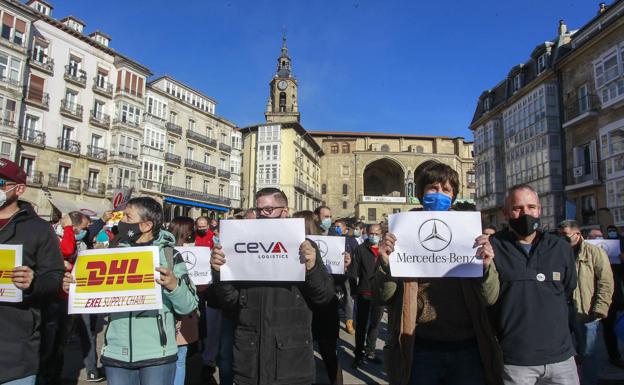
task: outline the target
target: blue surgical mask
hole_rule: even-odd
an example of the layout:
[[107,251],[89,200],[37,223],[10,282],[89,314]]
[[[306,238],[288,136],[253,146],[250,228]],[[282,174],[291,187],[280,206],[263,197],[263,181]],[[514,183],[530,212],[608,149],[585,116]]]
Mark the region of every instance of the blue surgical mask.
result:
[[336,225],[335,230],[338,235],[342,235],[342,228],[338,226],[337,227]]
[[368,236],[368,240],[374,245],[378,245],[381,239],[382,238],[378,235],[370,235],[372,236]]
[[448,211],[451,206],[452,201],[448,195],[441,193],[430,193],[424,195],[422,202],[425,211]]
[[611,239],[616,239],[618,237],[618,233],[615,231],[609,231],[608,233],[608,237]]
[[76,241],[79,241],[83,240],[87,233],[87,230],[82,230],[77,234],[75,236]]
[[321,222],[320,226],[323,230],[327,231],[331,226],[331,218],[324,218]]

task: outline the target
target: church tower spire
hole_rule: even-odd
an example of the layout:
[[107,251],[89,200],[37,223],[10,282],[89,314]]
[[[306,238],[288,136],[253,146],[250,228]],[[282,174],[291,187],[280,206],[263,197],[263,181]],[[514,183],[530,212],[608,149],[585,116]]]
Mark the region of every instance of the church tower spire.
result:
[[281,52],[277,60],[278,61],[276,73],[270,83],[270,94],[265,113],[266,122],[299,122],[300,116],[298,109],[297,97],[298,91],[298,84],[292,73],[292,61],[289,55],[286,40],[286,32],[283,30]]

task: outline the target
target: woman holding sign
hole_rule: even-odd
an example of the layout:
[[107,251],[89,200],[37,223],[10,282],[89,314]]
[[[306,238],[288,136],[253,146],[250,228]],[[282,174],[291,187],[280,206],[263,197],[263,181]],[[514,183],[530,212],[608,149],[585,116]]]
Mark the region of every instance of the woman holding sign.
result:
[[[118,226],[119,233],[112,243],[114,247],[158,246],[160,253],[160,266],[155,269],[161,275],[156,281],[162,288],[162,309],[145,311],[110,313],[101,360],[105,368],[108,385],[132,385],[136,384],[153,385],[172,385],[174,381],[178,348],[176,342],[175,315],[191,314],[197,307],[198,300],[194,287],[189,278],[185,263],[179,256],[174,257],[175,238],[171,233],[162,230],[163,220],[162,206],[151,197],[138,197],[130,200],[125,208],[123,217]],[[72,281],[71,275],[65,274],[63,289],[69,292],[69,285]]]
[[[449,385],[502,384],[502,356],[487,316],[485,305],[480,293],[481,278],[436,278],[400,279],[392,277],[389,265],[389,256],[393,252],[396,237],[388,232],[379,248],[381,262],[373,278],[374,297],[388,305],[390,339],[384,349],[384,358],[390,385],[435,385],[441,383]],[[424,164],[416,170],[416,194],[426,211],[448,211],[456,197],[459,189],[459,176],[450,166],[432,161]],[[487,239],[479,239],[476,255],[492,252]]]

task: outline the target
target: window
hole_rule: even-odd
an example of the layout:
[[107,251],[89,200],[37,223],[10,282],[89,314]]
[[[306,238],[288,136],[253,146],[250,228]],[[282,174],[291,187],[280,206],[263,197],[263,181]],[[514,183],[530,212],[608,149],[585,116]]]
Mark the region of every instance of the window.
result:
[[339,147],[337,143],[333,143],[331,146],[331,153],[333,154],[337,154],[339,151]]
[[5,11],[3,16],[2,25],[1,36],[3,39],[10,40],[12,33],[14,21],[14,16],[13,16],[9,14]]
[[467,175],[467,181],[469,185],[474,185],[476,183],[475,174],[474,172],[468,172]]
[[483,108],[485,112],[489,111],[491,108],[491,100],[492,100],[490,96],[487,96],[483,101]]
[[374,208],[368,208],[368,221],[376,221],[376,209]]
[[537,60],[537,73],[538,75],[542,73],[546,68],[547,64],[546,62],[547,58],[547,54],[545,53],[541,55],[540,55]]
[[269,126],[260,126],[259,129],[258,140],[261,141],[279,141],[280,139],[280,126],[278,125],[271,125]]
[[350,151],[350,147],[349,143],[343,143],[342,146],[342,153],[349,153]]
[[193,178],[190,176],[186,176],[185,183],[185,188],[188,190],[192,190],[192,182]]
[[386,144],[385,144],[381,146],[381,151],[384,152],[389,152],[390,150],[389,146]]
[[210,190],[210,184],[209,180],[205,180],[204,178],[203,183],[203,193],[204,193],[208,194]]
[[234,133],[231,137],[232,148],[235,149],[240,150],[241,148],[241,137],[235,134]]
[[0,155],[1,155],[6,158],[11,158],[11,144],[12,143],[3,141],[1,142],[0,151]]
[[99,69],[97,70],[96,81],[96,85],[100,88],[104,89],[107,88],[108,80],[108,73],[103,70]]
[[177,124],[177,113],[170,111],[169,116],[169,122],[175,124]]
[[208,152],[204,152],[204,164],[209,165],[210,165],[211,161],[211,157],[209,153]]
[[188,124],[188,130],[193,131],[195,130],[195,121],[193,119],[189,119]]
[[192,160],[193,158],[194,153],[194,149],[191,147],[187,147],[187,159]]
[[513,91],[515,92],[519,90],[522,86],[522,74],[518,74],[514,76],[513,81]]
[[222,170],[227,170],[227,166],[226,159],[222,158],[220,158],[219,168]]
[[92,191],[97,191],[97,187],[99,179],[99,172],[100,171],[91,169],[89,170],[88,181],[88,189]]
[[175,141],[173,141],[169,140],[168,143],[167,152],[170,153],[175,153]]
[[225,188],[223,184],[219,184],[218,189],[218,195],[221,197],[223,197],[225,193]]
[[286,93],[284,92],[280,92],[279,97],[279,112],[286,112]]
[[348,186],[347,184],[343,184],[342,187],[342,193],[343,195],[347,195],[348,193]]
[[142,178],[148,180],[156,182],[160,182],[162,177],[163,171],[163,165],[162,165],[148,161],[143,161],[143,173]]
[[[131,187],[136,181],[136,171],[128,169],[122,168],[117,168],[117,183],[116,188],[124,188]],[[112,172],[108,175],[110,179],[113,174]]]
[[230,161],[230,172],[233,174],[240,174],[240,160],[235,158],[231,158]]
[[91,145],[92,149],[95,148],[100,148],[101,146],[100,147],[102,137],[101,136],[96,134],[92,134],[91,139]]
[[134,138],[124,135],[120,135],[119,144],[119,152],[123,157],[135,159],[138,157],[138,139]]
[[174,172],[172,171],[166,171],[166,173],[164,177],[163,182],[165,185],[169,186],[173,185],[173,178]]
[[137,107],[126,103],[121,103],[121,121],[129,123],[135,125],[139,125],[140,119],[141,110]]
[[322,184],[321,187],[321,193],[323,194],[327,194],[327,186],[326,184]]
[[63,164],[59,164],[57,178],[58,176],[58,184],[61,185],[66,185],[69,183],[70,167],[69,165]]
[[577,93],[579,112],[580,114],[584,113],[588,111],[590,106],[589,104],[589,100],[588,89],[587,84],[585,84],[578,88]]
[[164,146],[165,134],[161,132],[147,128],[146,127],[144,137],[144,144],[152,148],[160,150],[164,150]]
[[347,202],[345,201],[342,202],[342,207],[343,209],[347,209]]
[[35,170],[34,167],[35,159],[31,157],[27,156],[21,156],[20,166],[24,171],[29,178],[33,178]]
[[348,176],[349,174],[349,166],[347,165],[342,165],[342,176]]

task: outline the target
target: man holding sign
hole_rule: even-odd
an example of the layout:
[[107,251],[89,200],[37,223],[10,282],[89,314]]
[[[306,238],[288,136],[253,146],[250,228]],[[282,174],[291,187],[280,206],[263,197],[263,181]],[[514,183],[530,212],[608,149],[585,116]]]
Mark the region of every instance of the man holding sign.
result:
[[[234,373],[234,382],[238,384],[266,384],[279,383],[293,385],[309,385],[315,381],[315,373],[311,327],[312,313],[308,303],[319,306],[330,302],[334,295],[334,288],[330,277],[326,272],[315,246],[308,240],[303,241],[298,250],[305,276],[303,282],[270,282],[270,277],[263,281],[245,282],[221,282],[221,275],[226,264],[226,256],[222,249],[237,246],[227,244],[228,236],[224,220],[223,244],[216,245],[212,251],[211,263],[213,271],[213,285],[208,289],[216,304],[224,310],[230,310],[236,313],[233,363]],[[256,193],[256,211],[259,219],[286,218],[288,214],[288,199],[281,190],[274,188],[264,188]],[[282,246],[273,245],[272,252],[277,250],[277,254],[271,252],[266,254],[282,258],[286,252]],[[302,225],[302,238],[305,236]],[[252,251],[257,247],[253,244]]]
[[[18,199],[26,191],[26,175],[15,163],[5,159],[0,159],[0,244],[22,246],[22,263],[13,264],[9,269],[5,269],[6,258],[17,254],[8,255],[2,252],[0,282],[8,281],[14,285],[13,290],[1,289],[0,298],[0,383],[19,380],[26,384],[34,384],[39,367],[39,355],[40,335],[39,328],[41,304],[55,296],[59,291],[64,268],[58,240],[51,226],[37,215],[30,204]],[[4,294],[10,292],[21,297],[21,302],[5,302]]]
[[[500,385],[502,366],[500,350],[496,342],[481,293],[481,278],[461,278],[455,277],[433,278],[395,278],[395,267],[390,265],[390,258],[397,258],[394,245],[400,241],[399,237],[414,238],[410,232],[397,235],[388,232],[379,244],[376,252],[379,262],[372,278],[372,289],[374,297],[388,305],[388,327],[390,338],[384,350],[384,360],[390,383],[402,385],[435,385],[441,383],[449,385]],[[427,161],[416,170],[416,193],[426,212],[444,212],[449,210],[459,190],[459,174],[449,166],[435,161]],[[493,255],[487,236],[480,236],[472,247],[480,246],[473,253],[474,257],[481,258]],[[374,244],[379,234],[369,230],[369,237]]]
[[495,257],[489,255],[484,261],[486,268],[484,276],[483,293],[487,303],[494,306],[497,334],[502,349],[505,367],[503,378],[506,385],[543,383],[567,385],[580,384],[574,359],[575,351],[572,341],[569,325],[570,310],[569,305],[577,284],[575,258],[570,244],[559,237],[540,230],[541,206],[537,192],[530,185],[517,185],[510,189],[505,200],[504,213],[510,228],[499,232],[490,237]]

